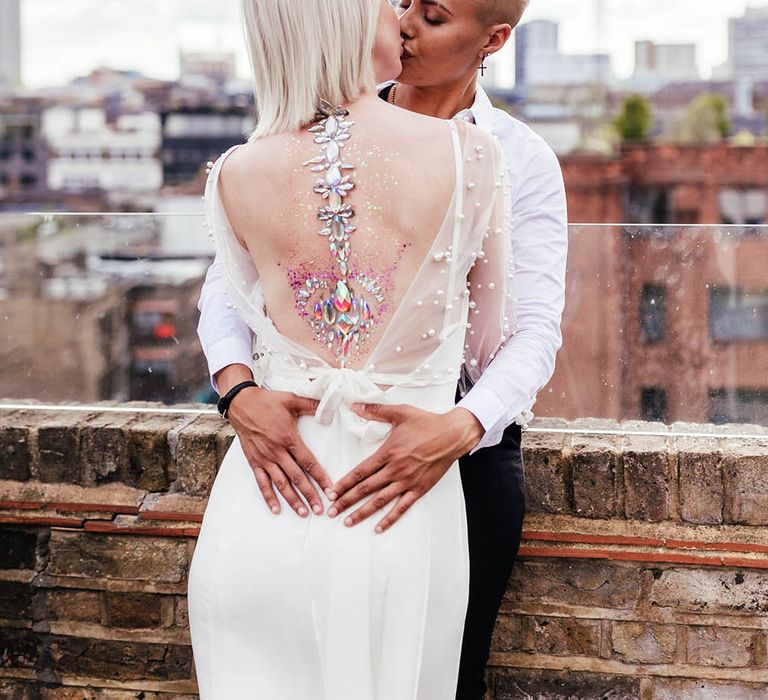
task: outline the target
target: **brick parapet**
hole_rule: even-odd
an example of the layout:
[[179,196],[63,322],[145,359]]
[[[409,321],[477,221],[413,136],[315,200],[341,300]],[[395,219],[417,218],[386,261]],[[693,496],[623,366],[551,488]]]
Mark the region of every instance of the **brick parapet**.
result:
[[[524,435],[527,510],[520,556],[497,623],[489,671],[493,697],[593,697],[603,685],[637,698],[702,697],[700,686],[724,697],[768,697],[768,430],[759,426],[631,423],[584,419],[572,422],[538,418]],[[0,411],[0,695],[12,688],[16,697],[89,698],[157,697],[192,698],[196,693],[185,605],[186,577],[210,487],[234,432],[204,405],[176,409],[101,404],[85,409]]]

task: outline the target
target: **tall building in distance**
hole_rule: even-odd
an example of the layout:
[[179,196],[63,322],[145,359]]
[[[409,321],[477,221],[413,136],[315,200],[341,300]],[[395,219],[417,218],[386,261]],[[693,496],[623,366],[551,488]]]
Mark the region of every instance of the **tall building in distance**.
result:
[[729,61],[732,74],[734,79],[768,80],[768,6],[760,8],[747,8],[744,15],[738,18],[732,18],[729,22]]
[[633,88],[655,90],[671,83],[695,81],[701,80],[697,64],[697,50],[695,44],[659,44],[652,41],[636,41],[635,46],[635,69],[632,79]]
[[609,54],[562,54],[559,48],[559,23],[547,20],[534,20],[519,26],[516,30],[516,87],[556,86],[597,83],[611,83],[613,79],[611,60]]
[[0,89],[20,87],[21,82],[21,33],[20,0],[0,0]]

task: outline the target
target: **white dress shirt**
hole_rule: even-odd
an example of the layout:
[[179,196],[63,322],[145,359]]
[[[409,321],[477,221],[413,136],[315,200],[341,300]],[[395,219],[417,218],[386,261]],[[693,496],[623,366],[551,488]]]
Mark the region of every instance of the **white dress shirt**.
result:
[[[560,324],[565,300],[565,273],[568,241],[566,200],[561,168],[551,148],[528,127],[505,112],[493,107],[486,93],[478,86],[474,104],[454,117],[471,121],[497,137],[506,157],[512,206],[512,250],[514,277],[507,316],[516,320],[511,336],[476,383],[457,405],[472,412],[485,428],[485,435],[472,451],[500,443],[505,428],[514,421],[525,427],[532,415],[531,409],[537,394],[550,380],[554,372],[556,354],[562,343]],[[213,388],[217,390],[214,374],[226,366],[237,363],[252,367],[252,332],[235,309],[228,306],[221,264],[217,257],[208,270],[198,304],[201,314],[197,332],[208,363]]]

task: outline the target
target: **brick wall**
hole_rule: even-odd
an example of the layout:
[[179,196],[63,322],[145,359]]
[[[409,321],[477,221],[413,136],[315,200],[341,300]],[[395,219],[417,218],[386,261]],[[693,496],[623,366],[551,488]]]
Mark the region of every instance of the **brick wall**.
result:
[[[498,620],[489,670],[490,698],[693,700],[767,698],[768,690],[768,429],[750,426],[671,425],[539,419],[524,436],[528,509],[521,553]],[[95,410],[0,410],[0,698],[55,700],[195,699],[196,689],[185,602],[186,578],[208,492],[233,433],[218,417],[191,407],[158,410],[101,403]]]

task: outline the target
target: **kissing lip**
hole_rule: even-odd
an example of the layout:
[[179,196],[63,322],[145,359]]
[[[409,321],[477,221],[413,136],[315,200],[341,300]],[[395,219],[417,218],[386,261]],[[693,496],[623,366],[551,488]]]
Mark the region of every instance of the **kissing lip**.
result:
[[405,60],[409,59],[413,57],[413,55],[404,45],[403,47],[401,56],[401,60]]

